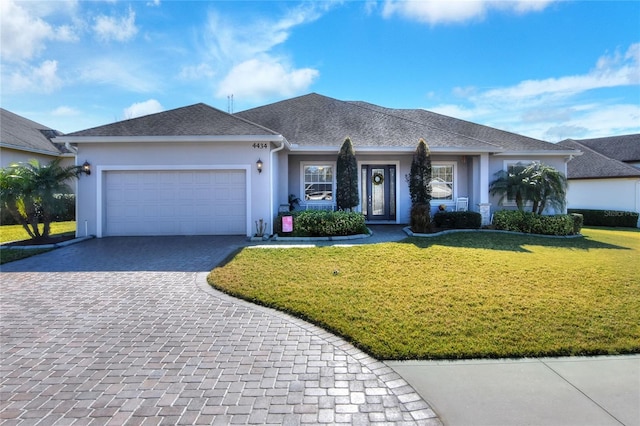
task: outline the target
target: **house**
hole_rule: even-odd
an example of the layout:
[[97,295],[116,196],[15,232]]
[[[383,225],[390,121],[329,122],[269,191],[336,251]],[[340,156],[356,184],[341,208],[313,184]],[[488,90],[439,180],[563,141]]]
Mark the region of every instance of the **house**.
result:
[[568,182],[567,203],[569,208],[578,209],[612,210],[619,211],[640,212],[640,134],[628,135],[593,139],[577,140],[568,139],[558,143],[561,147],[583,151],[583,155],[574,159],[568,163]]
[[355,149],[359,169],[360,207],[369,223],[409,223],[410,200],[406,179],[419,138],[424,138],[431,148],[434,182],[434,206],[445,204],[453,209],[459,197],[469,198],[469,210],[479,211],[487,224],[493,210],[505,208],[490,197],[488,187],[495,173],[519,162],[542,161],[566,173],[566,162],[580,151],[419,109],[390,109],[363,102],[343,101],[313,93],[233,114],[229,114],[204,104],[198,104],[72,133],[55,139],[78,147],[78,161],[91,163],[92,175],[81,178],[78,184],[78,232],[101,236],[135,235],[254,234],[255,221],[266,220],[270,231],[281,205],[287,205],[290,193],[300,198],[304,208],[334,208],[336,154],[346,137],[350,137]]
[[23,162],[35,159],[44,165],[57,158],[63,158],[62,165],[73,165],[75,160],[75,152],[73,148],[53,142],[54,138],[63,134],[56,130],[13,113],[0,107],[0,167],[4,168],[14,163]]

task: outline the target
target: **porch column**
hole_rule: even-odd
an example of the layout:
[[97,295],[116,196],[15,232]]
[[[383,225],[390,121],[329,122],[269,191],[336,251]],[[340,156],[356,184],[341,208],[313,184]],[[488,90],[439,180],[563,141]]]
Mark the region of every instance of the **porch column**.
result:
[[489,202],[489,153],[484,153],[480,155],[480,194],[479,211],[482,217],[482,226],[490,225],[491,221],[491,216],[490,209],[491,205]]

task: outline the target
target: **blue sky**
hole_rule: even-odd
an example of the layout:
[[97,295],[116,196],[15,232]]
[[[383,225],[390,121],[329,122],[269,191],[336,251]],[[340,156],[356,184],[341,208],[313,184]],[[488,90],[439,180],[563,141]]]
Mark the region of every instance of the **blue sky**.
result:
[[3,0],[0,7],[1,41],[1,107],[64,132],[70,132],[200,102],[227,111],[231,94],[237,111],[313,92],[345,100],[360,100],[394,108],[421,108],[554,142],[567,138],[588,138],[640,132],[640,1],[563,1],[543,0],[509,1],[283,1],[27,1]]

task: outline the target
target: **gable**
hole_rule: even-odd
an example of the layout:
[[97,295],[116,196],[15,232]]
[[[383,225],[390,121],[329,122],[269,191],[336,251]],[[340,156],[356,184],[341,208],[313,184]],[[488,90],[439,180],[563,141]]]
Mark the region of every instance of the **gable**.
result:
[[569,179],[617,178],[630,177],[640,177],[640,170],[622,162],[604,155],[575,140],[568,139],[558,143],[558,145],[579,150],[583,152],[582,156],[575,157],[567,163],[567,171]]
[[263,127],[204,104],[200,103],[184,107],[101,126],[68,134],[65,136],[78,137],[133,137],[156,136],[224,136],[257,135],[273,136],[278,134]]

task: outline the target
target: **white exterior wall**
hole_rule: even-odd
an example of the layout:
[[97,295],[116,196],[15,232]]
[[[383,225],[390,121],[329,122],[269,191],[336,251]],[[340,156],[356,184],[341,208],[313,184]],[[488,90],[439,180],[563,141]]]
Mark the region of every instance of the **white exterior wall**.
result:
[[636,212],[640,212],[640,179],[636,178],[618,178],[616,179],[573,179],[569,181],[568,196],[568,208],[578,209],[614,210]]
[[[79,143],[77,159],[80,164],[87,160],[91,165],[91,175],[81,177],[78,182],[77,229],[78,236],[97,235],[105,223],[98,224],[99,218],[104,222],[104,214],[98,212],[99,208],[104,209],[104,174],[112,170],[245,170],[247,187],[247,237],[254,233],[255,221],[261,219],[270,220],[271,193],[269,183],[270,163],[272,144],[263,144],[256,148],[249,142],[155,143],[132,143]],[[258,158],[263,162],[263,172],[259,175],[256,165]]]

